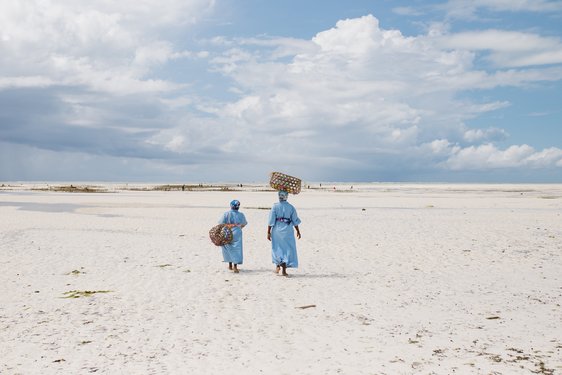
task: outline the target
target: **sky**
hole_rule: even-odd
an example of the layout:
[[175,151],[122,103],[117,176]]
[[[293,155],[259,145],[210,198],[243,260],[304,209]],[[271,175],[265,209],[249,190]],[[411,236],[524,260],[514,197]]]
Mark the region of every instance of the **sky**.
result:
[[281,171],[308,181],[407,182],[562,182],[562,0],[446,0],[442,1],[340,0],[134,0],[0,0],[0,181],[232,182],[265,182],[272,171]]

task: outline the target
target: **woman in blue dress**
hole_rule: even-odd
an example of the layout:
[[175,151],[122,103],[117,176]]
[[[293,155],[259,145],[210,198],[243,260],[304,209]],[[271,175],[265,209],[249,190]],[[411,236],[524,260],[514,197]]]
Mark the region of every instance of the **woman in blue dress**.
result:
[[237,199],[230,202],[231,210],[224,213],[218,224],[227,224],[231,229],[233,233],[233,241],[229,244],[222,246],[222,251],[224,262],[229,262],[229,269],[235,273],[239,273],[238,265],[243,264],[243,247],[242,228],[246,226],[247,222],[244,214],[239,211],[240,203]]
[[279,202],[274,204],[270,212],[269,218],[267,238],[272,242],[272,261],[276,266],[276,274],[282,269],[282,276],[288,276],[286,268],[298,268],[298,261],[295,237],[293,227],[295,228],[297,234],[297,238],[300,239],[301,235],[299,228],[301,221],[298,216],[296,210],[291,204],[287,202],[288,194],[286,191],[278,191]]

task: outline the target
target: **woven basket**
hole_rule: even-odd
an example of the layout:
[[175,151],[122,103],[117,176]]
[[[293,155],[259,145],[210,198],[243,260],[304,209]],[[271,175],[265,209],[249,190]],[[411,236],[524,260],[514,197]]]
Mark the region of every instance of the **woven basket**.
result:
[[220,224],[215,226],[209,231],[209,235],[212,242],[217,246],[223,246],[232,243],[233,239],[233,234],[231,229],[225,224]]
[[292,194],[296,194],[300,193],[301,189],[301,185],[302,183],[300,179],[278,172],[272,172],[270,178],[270,186],[277,190],[282,190]]

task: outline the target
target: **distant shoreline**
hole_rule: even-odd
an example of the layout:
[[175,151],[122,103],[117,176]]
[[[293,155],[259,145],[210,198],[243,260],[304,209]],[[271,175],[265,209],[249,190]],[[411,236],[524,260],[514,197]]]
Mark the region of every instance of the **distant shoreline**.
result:
[[[129,192],[275,192],[267,183],[170,183],[166,184],[150,183],[64,182],[0,182],[0,192],[16,191],[77,193],[106,193]],[[322,182],[320,183],[303,183],[302,192],[330,192],[339,193],[369,191],[392,192],[403,191],[420,192],[424,191],[463,192],[491,192],[530,193],[550,188],[554,190],[562,189],[562,183],[420,183],[400,183],[380,182],[364,183]]]

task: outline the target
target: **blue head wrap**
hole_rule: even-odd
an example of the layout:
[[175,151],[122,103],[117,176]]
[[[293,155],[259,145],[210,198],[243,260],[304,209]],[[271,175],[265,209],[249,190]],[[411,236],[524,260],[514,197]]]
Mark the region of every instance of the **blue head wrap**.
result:
[[288,197],[288,192],[284,191],[282,191],[282,190],[278,192],[279,200],[282,201],[287,201]]
[[240,201],[236,200],[232,200],[230,203],[230,205],[231,209],[236,210],[238,210],[240,206]]

